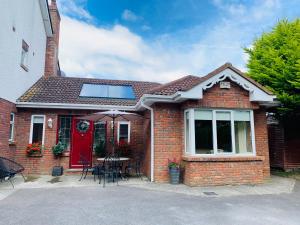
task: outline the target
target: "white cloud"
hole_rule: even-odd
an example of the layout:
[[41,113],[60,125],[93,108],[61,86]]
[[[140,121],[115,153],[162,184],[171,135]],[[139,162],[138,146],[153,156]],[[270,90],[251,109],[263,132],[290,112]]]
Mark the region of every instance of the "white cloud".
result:
[[131,11],[127,9],[125,9],[122,14],[122,19],[124,20],[133,22],[138,20],[139,18],[136,14]]
[[81,19],[88,20],[86,21],[91,21],[93,17],[92,16],[84,7],[86,4],[87,0],[60,0],[56,3],[58,3],[58,5],[60,13],[64,15],[71,16]]
[[[215,0],[214,3],[223,13],[223,17],[202,36],[202,38],[191,43],[182,42],[178,43],[175,35],[167,34],[158,37],[150,42],[145,40],[140,36],[132,32],[127,28],[117,24],[110,28],[98,27],[87,22],[74,19],[63,13],[61,25],[60,60],[61,68],[66,72],[67,76],[75,76],[122,79],[143,80],[165,82],[175,79],[187,74],[195,74],[204,75],[219,66],[226,62],[231,62],[240,69],[245,70],[245,65],[247,58],[242,48],[251,44],[254,38],[270,28],[278,20],[277,15],[280,11],[280,2],[276,0],[257,1],[250,8],[240,3],[231,2],[219,0]],[[199,30],[195,29],[186,32],[185,36],[193,35],[197,32],[202,32],[199,27]]]

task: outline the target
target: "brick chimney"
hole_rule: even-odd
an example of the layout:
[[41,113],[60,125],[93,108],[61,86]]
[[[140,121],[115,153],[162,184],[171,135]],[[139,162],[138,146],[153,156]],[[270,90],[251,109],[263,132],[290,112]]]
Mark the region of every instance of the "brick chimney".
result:
[[51,18],[53,33],[53,37],[47,37],[46,53],[45,62],[45,69],[44,76],[47,77],[56,76],[60,76],[60,71],[58,59],[59,40],[60,22],[60,15],[57,7],[56,0],[51,0],[49,5],[49,9]]

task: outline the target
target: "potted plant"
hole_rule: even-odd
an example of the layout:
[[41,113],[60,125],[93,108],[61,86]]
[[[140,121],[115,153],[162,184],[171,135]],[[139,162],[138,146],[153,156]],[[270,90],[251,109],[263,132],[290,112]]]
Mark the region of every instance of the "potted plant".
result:
[[42,157],[42,154],[43,146],[38,143],[31,143],[33,144],[28,144],[26,149],[26,153],[28,157]]
[[173,184],[179,184],[180,176],[180,164],[175,158],[172,160],[168,159],[168,163],[169,173],[170,183]]
[[129,156],[129,152],[130,146],[128,142],[126,140],[122,139],[117,143],[117,150],[120,156],[127,157]]
[[60,158],[62,155],[66,147],[65,144],[63,144],[60,140],[57,144],[52,147],[52,151],[54,156],[57,160],[58,157],[58,166],[54,166],[52,170],[52,176],[59,176],[63,175],[63,168],[64,167],[60,166]]
[[61,142],[59,141],[57,144],[52,147],[52,151],[54,155],[56,158],[60,156],[61,156],[65,149],[65,145]]
[[99,157],[105,157],[106,153],[105,155],[105,142],[106,141],[100,140],[100,142],[94,146],[94,151],[96,156]]

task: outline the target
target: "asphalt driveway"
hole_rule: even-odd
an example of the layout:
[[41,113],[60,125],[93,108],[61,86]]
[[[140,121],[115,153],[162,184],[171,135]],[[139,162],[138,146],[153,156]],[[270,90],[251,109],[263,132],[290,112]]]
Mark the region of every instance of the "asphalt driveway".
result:
[[242,225],[253,224],[270,224],[274,225],[278,224],[287,225],[300,224],[300,184],[297,182],[294,192],[290,194],[264,195],[225,197],[203,197],[174,193],[154,191],[131,187],[119,186],[114,186],[105,188],[99,187],[89,187],[55,188],[22,189],[18,190],[6,198],[0,201],[0,207],[1,215],[0,224],[15,224],[19,225],[26,224],[42,225],[55,224],[99,224],[103,225],[126,224],[135,225],[170,224],[174,225],[179,224],[197,225],[202,224],[228,224],[233,225],[244,224]]

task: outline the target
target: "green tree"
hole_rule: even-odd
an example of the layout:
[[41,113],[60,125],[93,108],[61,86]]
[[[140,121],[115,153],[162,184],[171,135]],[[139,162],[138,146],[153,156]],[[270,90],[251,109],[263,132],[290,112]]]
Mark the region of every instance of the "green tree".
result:
[[244,49],[249,55],[249,60],[247,65],[248,69],[248,75],[252,78],[272,91],[281,103],[281,106],[277,108],[277,115],[283,120],[300,117],[300,20],[299,18],[294,21],[290,22],[286,20],[279,21],[277,25],[273,28],[271,32],[265,33],[253,42],[253,47]]

